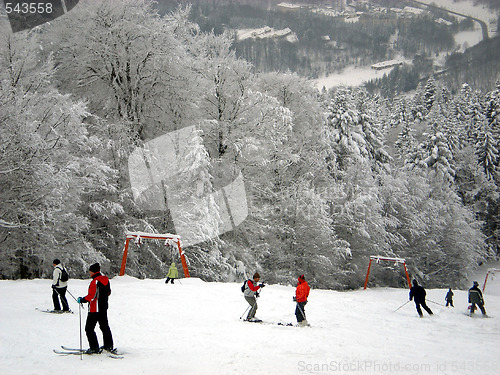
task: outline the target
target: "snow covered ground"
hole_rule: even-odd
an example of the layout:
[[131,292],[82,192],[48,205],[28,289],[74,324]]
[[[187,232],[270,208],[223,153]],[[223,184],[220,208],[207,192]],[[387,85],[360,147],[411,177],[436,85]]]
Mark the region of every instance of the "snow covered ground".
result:
[[[125,353],[125,359],[112,359],[104,355],[84,356],[58,356],[51,351],[61,345],[79,347],[79,317],[77,304],[71,299],[70,305],[77,313],[60,315],[41,313],[34,308],[51,308],[50,280],[0,281],[0,292],[3,297],[0,307],[0,374],[131,374],[195,374],[199,375],[224,374],[261,374],[265,375],[322,373],[375,374],[500,374],[499,346],[500,342],[500,276],[488,282],[485,297],[487,311],[493,319],[471,318],[465,315],[467,307],[467,291],[455,290],[455,309],[442,307],[446,290],[428,290],[428,304],[436,315],[419,319],[412,302],[393,312],[408,300],[408,291],[404,289],[380,288],[342,292],[312,289],[306,311],[311,327],[302,328],[244,322],[239,319],[247,306],[242,296],[239,283],[207,283],[195,278],[181,280],[182,284],[166,285],[163,280],[140,280],[126,276],[112,278],[109,319],[116,346]],[[268,285],[261,293],[257,316],[267,322],[294,322],[293,286]],[[89,280],[71,280],[68,289],[76,296],[84,296]],[[85,323],[86,312],[82,312],[82,323]],[[482,286],[484,274],[478,280]],[[84,335],[84,347],[89,346]]]

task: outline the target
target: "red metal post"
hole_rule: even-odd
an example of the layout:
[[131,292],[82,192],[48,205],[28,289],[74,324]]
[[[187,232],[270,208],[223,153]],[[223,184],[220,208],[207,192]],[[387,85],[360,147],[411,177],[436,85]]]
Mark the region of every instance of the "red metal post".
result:
[[487,282],[488,276],[489,278],[490,271],[488,270],[486,275],[482,290],[483,294],[484,293],[486,284]]
[[180,239],[178,239],[177,242],[178,247],[182,264],[185,278],[189,278],[190,276],[186,261],[185,257],[182,250],[180,242]]
[[121,267],[120,271],[119,276],[123,276],[125,272],[126,263],[127,261],[128,249],[130,238],[127,237],[124,248],[124,252],[123,254]]
[[367,287],[368,280],[371,266],[372,260],[373,259],[370,259],[368,268],[366,276],[364,285],[364,289],[368,288]]
[[410,278],[407,270],[406,263],[403,263],[404,268],[405,272],[409,287],[411,290],[412,285],[411,284]]

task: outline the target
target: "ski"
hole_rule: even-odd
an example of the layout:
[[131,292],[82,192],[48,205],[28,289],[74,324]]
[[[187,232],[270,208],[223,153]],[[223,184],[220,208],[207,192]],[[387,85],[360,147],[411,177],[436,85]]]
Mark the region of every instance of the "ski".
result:
[[[125,353],[118,352],[118,351],[116,348],[112,350],[104,350],[103,348],[103,352],[106,352],[115,355],[121,356]],[[65,350],[72,351],[80,351],[84,352],[86,351],[85,349],[73,348],[62,345],[61,348]]]
[[73,312],[71,311],[55,310],[47,309],[43,309],[35,308],[35,310],[45,313],[60,314],[69,313],[73,314]]
[[[292,323],[274,322],[272,322],[264,321],[259,319],[259,320],[250,321],[246,320],[244,320],[244,322],[253,323],[258,323],[264,325],[274,325],[290,327],[296,327],[298,326]],[[310,327],[310,325],[307,326]]]
[[83,354],[87,355],[100,354],[104,354],[114,359],[120,359],[124,358],[123,354],[122,353],[118,353],[115,348],[113,351],[102,350],[101,353],[86,353],[86,350],[77,348],[71,348],[64,346],[60,347],[64,350],[59,350],[53,349],[54,353],[62,355],[78,355]]

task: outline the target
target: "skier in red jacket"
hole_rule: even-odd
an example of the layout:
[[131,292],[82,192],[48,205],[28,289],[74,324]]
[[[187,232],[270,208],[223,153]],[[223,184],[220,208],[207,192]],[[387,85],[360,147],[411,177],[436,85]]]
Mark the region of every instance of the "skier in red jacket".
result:
[[[77,298],[78,303],[89,303],[89,310],[85,327],[85,330],[89,344],[89,348],[86,354],[100,353],[103,349],[109,351],[113,351],[113,341],[111,331],[109,327],[107,315],[108,303],[108,298],[111,293],[110,283],[108,277],[100,273],[100,266],[98,262],[89,266],[89,272],[92,278],[89,287],[87,296]],[[98,322],[103,335],[104,344],[102,348],[99,347],[97,336],[94,330]]]
[[304,274],[298,277],[298,284],[296,290],[296,294],[293,300],[297,302],[295,313],[297,320],[299,326],[309,326],[305,315],[305,306],[307,303],[307,299],[309,295],[310,289],[309,285],[305,280]]

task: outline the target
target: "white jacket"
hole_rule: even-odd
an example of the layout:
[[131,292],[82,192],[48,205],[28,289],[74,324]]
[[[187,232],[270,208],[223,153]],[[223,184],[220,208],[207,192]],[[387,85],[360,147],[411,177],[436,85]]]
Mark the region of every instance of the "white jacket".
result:
[[54,268],[53,275],[52,286],[59,288],[67,287],[67,282],[68,281],[64,282],[60,280],[62,273],[63,266],[60,264],[59,264],[55,267]]

